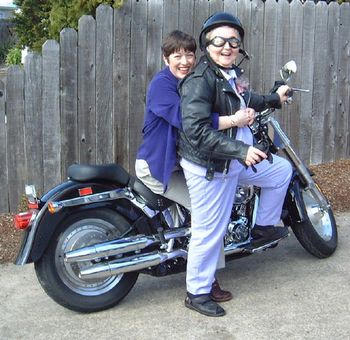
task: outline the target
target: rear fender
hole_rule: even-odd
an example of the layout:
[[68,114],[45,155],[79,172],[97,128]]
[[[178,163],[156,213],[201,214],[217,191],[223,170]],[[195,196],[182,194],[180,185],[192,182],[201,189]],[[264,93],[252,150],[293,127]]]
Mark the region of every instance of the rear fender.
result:
[[[49,201],[58,201],[73,198],[79,196],[78,190],[87,187],[91,187],[94,193],[98,193],[115,189],[117,186],[110,183],[84,183],[69,181],[61,184],[51,190],[41,198],[42,207],[31,229],[24,238],[21,249],[15,262],[18,265],[34,262],[38,261],[41,257],[46,249],[56,229],[63,220],[68,216],[85,210],[89,210],[99,208],[108,208],[116,210],[116,206],[115,201],[109,201],[83,205],[64,209],[52,215],[48,210],[47,206]],[[126,216],[128,209],[117,209],[120,214],[130,220],[131,216]],[[119,200],[118,204],[123,204],[123,200]],[[130,204],[127,200],[124,204]]]

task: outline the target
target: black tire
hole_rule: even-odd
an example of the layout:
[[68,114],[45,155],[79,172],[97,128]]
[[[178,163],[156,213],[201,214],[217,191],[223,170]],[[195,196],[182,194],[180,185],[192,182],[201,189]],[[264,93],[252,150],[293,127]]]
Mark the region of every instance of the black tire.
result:
[[[338,236],[336,223],[331,206],[325,212],[320,209],[319,205],[310,192],[311,191],[300,188],[302,209],[303,209],[308,217],[304,222],[294,223],[291,227],[298,240],[306,251],[318,258],[327,258],[333,254],[337,247]],[[324,196],[321,190],[318,191]]]
[[74,311],[85,312],[94,312],[103,310],[114,306],[126,296],[135,284],[138,277],[138,272],[133,272],[112,276],[102,279],[94,279],[84,280],[79,278],[78,274],[81,267],[85,268],[92,265],[91,261],[71,263],[67,263],[62,259],[65,252],[85,246],[117,238],[120,235],[130,228],[129,222],[124,218],[112,210],[106,209],[93,209],[95,210],[81,212],[70,216],[62,223],[56,231],[45,252],[41,259],[35,263],[35,268],[38,279],[45,292],[54,300],[59,304]]

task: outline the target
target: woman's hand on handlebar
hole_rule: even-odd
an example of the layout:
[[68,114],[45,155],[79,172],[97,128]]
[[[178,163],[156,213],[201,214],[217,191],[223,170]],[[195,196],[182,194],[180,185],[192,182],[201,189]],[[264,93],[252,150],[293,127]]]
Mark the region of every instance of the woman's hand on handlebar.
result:
[[287,102],[288,98],[290,97],[291,89],[290,87],[286,85],[283,85],[279,87],[276,92],[279,96],[281,101],[281,103],[283,103]]
[[267,158],[267,155],[262,151],[252,146],[251,145],[248,149],[247,155],[245,161],[245,163],[247,166],[251,166],[256,164]]

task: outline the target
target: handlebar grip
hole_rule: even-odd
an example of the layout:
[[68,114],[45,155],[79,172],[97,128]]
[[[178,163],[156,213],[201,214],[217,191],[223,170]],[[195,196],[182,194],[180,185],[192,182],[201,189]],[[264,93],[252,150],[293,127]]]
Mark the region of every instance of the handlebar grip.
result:
[[286,94],[287,96],[291,98],[292,97],[294,93],[293,89],[291,89],[287,91]]

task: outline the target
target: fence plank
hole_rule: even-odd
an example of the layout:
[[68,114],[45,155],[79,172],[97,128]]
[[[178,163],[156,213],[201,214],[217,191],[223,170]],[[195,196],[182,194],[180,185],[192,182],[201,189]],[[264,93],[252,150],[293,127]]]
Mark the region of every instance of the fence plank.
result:
[[[289,51],[292,59],[300,66],[302,62],[301,57],[303,48],[302,44],[303,24],[303,7],[300,1],[293,1],[290,5],[290,23],[293,24],[293,28],[290,33],[289,40]],[[287,111],[288,127],[289,125],[288,133],[290,137],[297,152],[299,152],[300,148],[299,140],[300,124],[300,93],[296,93],[293,97],[293,103],[291,106],[290,110]],[[301,84],[301,75],[298,71],[293,77],[293,84]]]
[[344,2],[340,7],[339,47],[338,46],[339,51],[338,58],[339,56],[338,69],[338,83],[336,127],[335,142],[336,147],[335,152],[335,159],[348,158],[350,155],[350,140],[349,136],[350,126],[349,111],[350,113],[350,48],[349,44],[350,38],[350,4]]
[[44,43],[42,51],[42,87],[43,85],[42,96],[43,130],[43,164],[44,186],[44,192],[61,182],[61,139],[60,118],[59,95],[59,44],[53,40],[49,40]]
[[114,34],[113,53],[114,57],[113,62],[113,111],[115,126],[114,125],[116,162],[128,170],[129,166],[129,159],[130,155],[129,146],[129,120],[130,114],[129,102],[131,97],[129,89],[130,87],[130,80],[129,76],[130,68],[130,52],[129,54],[131,39],[131,1],[126,1],[121,9],[114,9]]
[[0,212],[6,212],[9,210],[8,193],[8,175],[7,158],[6,127],[5,104],[6,93],[5,92],[5,85],[0,79],[0,187],[2,192],[0,200]]
[[[278,27],[276,41],[276,62],[275,75],[276,79],[280,79],[279,70],[286,62],[290,60],[294,57],[289,51],[290,12],[290,6],[288,0],[282,0],[277,7],[277,23]],[[282,110],[278,110],[276,113],[276,117],[278,118],[280,123],[282,127],[286,129],[288,125],[287,123],[290,112],[294,107],[283,106]],[[313,5],[313,3],[309,2],[308,3]]]
[[61,91],[60,95],[61,115],[61,124],[62,128],[61,139],[61,145],[62,164],[61,168],[62,174],[62,178],[66,178],[68,166],[79,161],[78,144],[78,92],[77,90],[78,82],[77,43],[77,32],[71,28],[66,28],[60,32],[60,83]]
[[[236,14],[240,20],[243,26],[245,31],[245,35],[243,44],[242,48],[248,52],[249,55],[250,53],[250,38],[252,30],[251,27],[251,21],[252,23],[251,16],[251,3],[250,1],[246,1],[240,0],[237,4],[236,1],[232,1],[234,5],[236,3]],[[240,65],[244,70],[245,74],[245,77],[249,78],[250,76],[250,68],[251,64],[248,60],[244,59]],[[241,59],[239,59],[236,63],[240,63]]]
[[162,65],[162,55],[161,48],[162,36],[163,16],[163,12],[162,8],[163,0],[155,0],[148,2],[148,17],[147,46],[146,61],[147,59],[146,88],[153,77],[160,69]]
[[[224,11],[227,12],[231,13],[233,15],[237,16],[237,1],[235,0],[225,0],[223,6],[224,4]],[[249,6],[250,8],[250,3]]]
[[[194,22],[193,35],[198,43],[198,41],[199,35],[201,31],[202,26],[205,20],[208,18],[209,14],[209,4],[207,0],[195,0],[194,3],[194,13],[196,14],[193,19],[194,19]],[[196,55],[198,60],[202,54],[201,50],[200,52],[199,43]]]
[[327,67],[326,71],[327,75],[327,90],[325,94],[324,135],[324,144],[322,162],[329,162],[334,161],[335,145],[336,111],[337,86],[338,82],[337,76],[338,62],[338,57],[339,25],[339,5],[336,3],[332,3],[328,5],[328,21],[326,45],[327,55]]
[[179,29],[179,0],[164,0],[163,9],[164,13],[163,15],[164,19],[163,32],[163,38],[172,31],[176,29]]
[[24,76],[24,70],[19,66],[12,66],[8,68],[6,87],[6,105],[7,129],[7,147],[8,169],[9,204],[11,211],[17,211],[21,198],[24,193],[24,188],[26,175],[25,168],[24,130]]
[[[264,69],[262,54],[263,56],[263,37],[264,17],[264,4],[259,0],[252,0],[251,5],[251,16],[255,20],[251,20],[250,33],[250,52],[251,57],[250,64],[250,80],[251,88],[256,91],[262,91],[263,85],[263,67]],[[240,2],[237,4],[240,5]]]
[[147,60],[146,52],[147,50],[146,42],[147,36],[147,27],[145,27],[144,23],[147,18],[147,4],[146,0],[132,1],[132,19],[133,25],[131,31],[130,69],[130,92],[131,96],[130,107],[130,114],[129,127],[131,133],[129,137],[129,150],[130,154],[129,167],[130,171],[134,174],[134,164],[138,147],[141,144],[142,136],[143,115],[145,106],[146,71],[146,65],[145,60]]
[[214,13],[223,11],[223,1],[221,0],[209,0],[209,15],[214,14]]
[[113,72],[111,72],[113,67],[113,38],[112,34],[113,22],[113,9],[107,5],[100,5],[96,11],[96,98],[96,161],[98,164],[105,163],[112,163],[114,160],[114,145],[113,133],[114,129],[113,114]]
[[44,186],[43,185],[43,126],[42,113],[42,59],[41,55],[30,53],[26,56],[24,71],[25,69],[25,86],[24,90],[25,96],[25,139],[26,167],[31,170],[27,172],[26,182],[30,184],[34,184],[39,193],[43,193]]
[[180,1],[179,4],[179,13],[181,13],[179,16],[179,29],[184,32],[188,34],[193,35],[194,23],[193,19],[194,17],[194,2],[192,1]]
[[[301,76],[300,87],[304,89],[309,89],[310,93],[300,93],[300,131],[299,135],[301,148],[299,148],[300,158],[309,163],[311,148],[312,115],[313,80],[314,41],[314,30],[316,17],[315,16],[315,6],[313,2],[308,2],[304,4],[303,21],[303,30],[302,43],[303,47],[302,54],[302,61],[298,67],[298,72]],[[299,82],[294,84],[298,86]]]
[[263,77],[264,81],[262,92],[267,93],[271,88],[276,78],[275,73],[275,69],[280,66],[276,66],[277,62],[276,57],[276,47],[278,24],[277,10],[277,6],[275,6],[275,0],[266,0],[265,4],[264,31],[264,55],[262,56],[264,61]]
[[322,162],[323,154],[323,140],[322,136],[324,129],[325,95],[327,90],[325,85],[327,80],[326,68],[327,69],[326,63],[327,63],[324,52],[324,42],[327,35],[327,6],[323,1],[316,4],[316,19],[317,17],[315,28],[315,46],[314,71],[313,104],[312,127],[313,125],[311,140],[311,164],[319,164]]
[[80,18],[78,25],[78,69],[78,120],[79,124],[78,128],[80,138],[79,149],[79,159],[81,163],[93,164],[96,163],[96,92],[95,73],[96,67],[95,63],[96,59],[96,25],[94,17],[85,15]]

